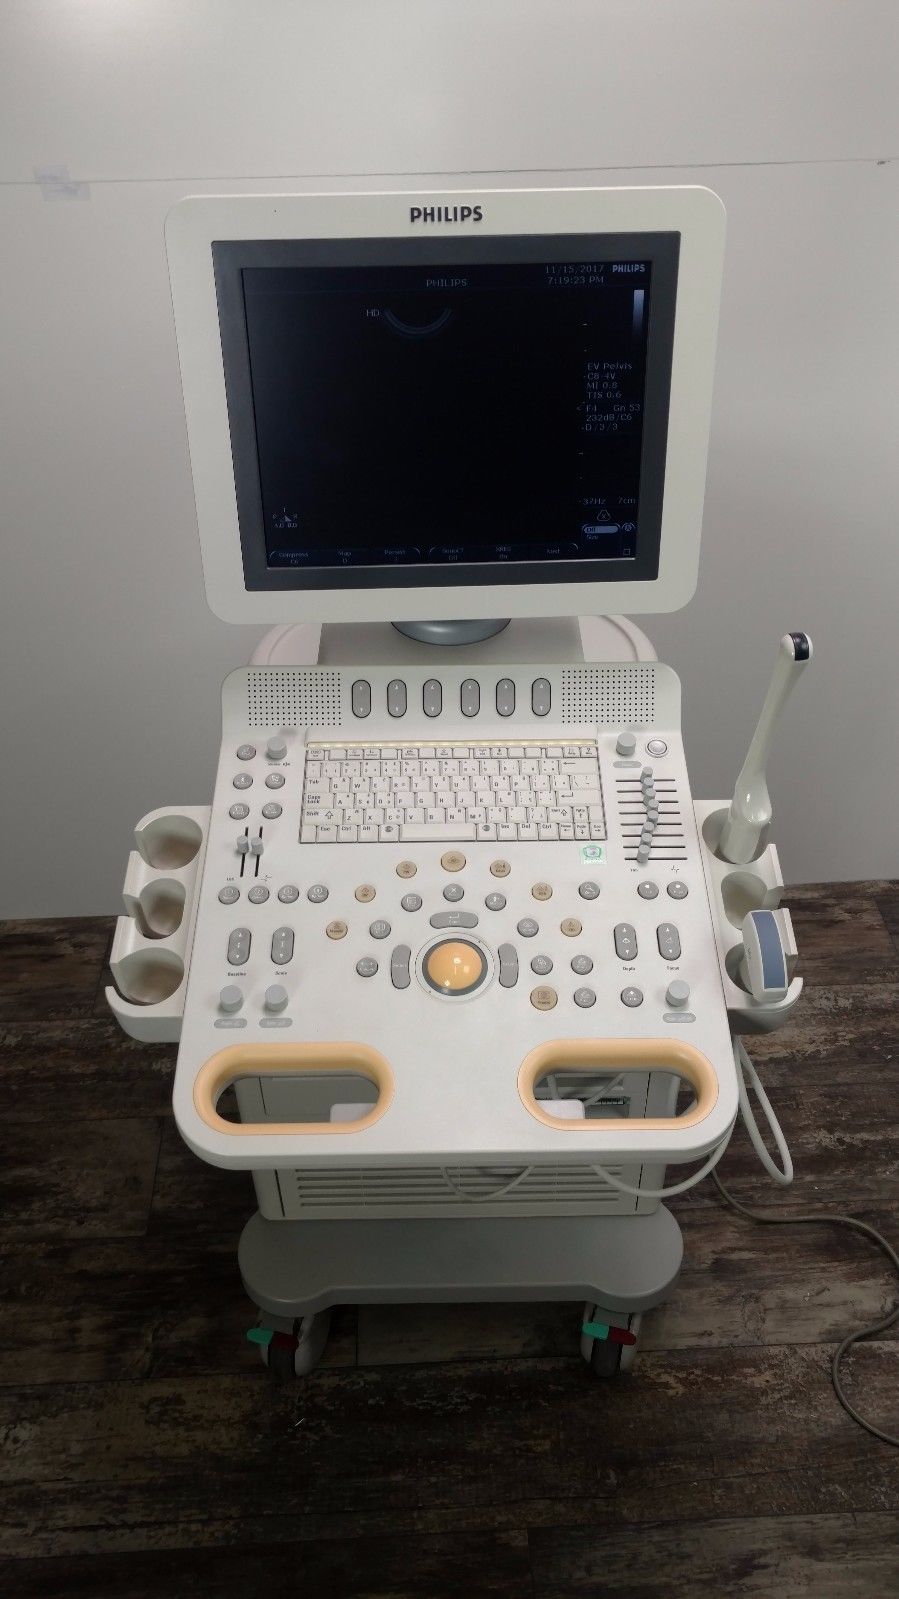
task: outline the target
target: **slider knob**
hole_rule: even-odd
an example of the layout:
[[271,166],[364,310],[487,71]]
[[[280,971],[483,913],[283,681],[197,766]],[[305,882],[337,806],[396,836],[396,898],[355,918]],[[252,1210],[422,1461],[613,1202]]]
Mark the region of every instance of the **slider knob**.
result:
[[676,1009],[685,1007],[690,997],[690,987],[684,980],[673,980],[668,986],[665,998],[669,1007]]

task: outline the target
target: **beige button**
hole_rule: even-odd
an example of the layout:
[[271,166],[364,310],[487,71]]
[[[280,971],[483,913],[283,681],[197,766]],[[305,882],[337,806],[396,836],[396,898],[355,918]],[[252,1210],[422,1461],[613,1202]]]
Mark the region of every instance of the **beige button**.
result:
[[560,925],[562,933],[566,936],[571,937],[577,937],[582,931],[582,922],[573,916],[562,920]]
[[490,871],[493,876],[500,878],[505,878],[510,874],[511,868],[509,863],[501,858],[492,862],[490,866]]
[[549,1011],[556,1006],[558,997],[556,992],[551,986],[541,985],[531,991],[530,999],[533,1006],[542,1011]]
[[376,890],[374,886],[369,884],[362,884],[357,887],[355,891],[355,897],[358,902],[363,903],[368,903],[376,897]]
[[409,879],[414,877],[417,872],[417,866],[413,861],[403,860],[398,863],[396,867],[396,874],[403,879]]
[[553,890],[551,885],[545,882],[537,882],[532,887],[532,896],[539,901],[546,901],[552,897]]
[[333,920],[327,924],[325,931],[329,939],[338,940],[346,936],[348,929],[347,924],[341,920]]
[[444,853],[441,858],[441,865],[443,869],[449,872],[457,872],[462,870],[466,864],[466,856],[460,851],[451,850]]

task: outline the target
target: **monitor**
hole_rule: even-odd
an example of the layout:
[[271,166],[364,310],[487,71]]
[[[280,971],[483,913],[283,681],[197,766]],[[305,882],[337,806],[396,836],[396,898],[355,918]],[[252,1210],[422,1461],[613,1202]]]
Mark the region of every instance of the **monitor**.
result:
[[710,190],[688,187],[190,198],[169,213],[167,241],[205,579],[212,610],[230,621],[357,621],[539,616],[673,610],[688,601],[696,584],[723,244],[723,208]]

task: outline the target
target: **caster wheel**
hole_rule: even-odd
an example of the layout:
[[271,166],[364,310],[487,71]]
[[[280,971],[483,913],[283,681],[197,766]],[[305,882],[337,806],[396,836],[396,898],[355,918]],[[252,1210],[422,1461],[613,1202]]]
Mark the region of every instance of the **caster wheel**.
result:
[[594,1375],[603,1379],[609,1379],[617,1376],[621,1368],[621,1358],[623,1346],[616,1343],[594,1339],[590,1363]]
[[275,1383],[284,1383],[310,1373],[318,1363],[324,1350],[330,1328],[331,1310],[299,1318],[294,1325],[295,1345],[273,1340],[269,1343],[259,1345],[260,1356]]
[[[633,1342],[621,1343],[609,1338],[594,1338],[585,1333],[581,1340],[581,1353],[597,1377],[608,1379],[630,1371],[633,1366],[639,1346],[639,1336],[642,1317],[640,1313],[632,1313],[628,1316],[627,1330],[633,1337]],[[610,1323],[611,1315],[600,1306],[588,1304],[585,1308],[584,1322],[596,1321]]]

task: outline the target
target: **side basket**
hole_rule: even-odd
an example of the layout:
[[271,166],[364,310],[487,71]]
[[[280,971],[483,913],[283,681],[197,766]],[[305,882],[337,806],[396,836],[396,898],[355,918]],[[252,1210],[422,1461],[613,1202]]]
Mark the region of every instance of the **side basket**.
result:
[[177,1041],[180,1035],[186,985],[197,907],[197,894],[208,831],[210,807],[166,807],[146,814],[135,828],[136,850],[129,855],[123,891],[126,914],[117,919],[110,962],[115,987],[106,987],[106,999],[124,1032],[142,1041]]
[[[728,863],[717,852],[717,844],[730,801],[694,802],[694,813],[702,847],[703,865],[715,922],[716,943],[727,1008],[733,1032],[750,1034],[774,1031],[789,1019],[802,991],[803,980],[794,975],[798,957],[789,911],[780,904],[785,887],[775,846],[768,842],[746,866]],[[790,984],[783,1000],[761,1005],[740,981],[739,970],[744,951],[740,926],[748,911],[767,908],[776,912],[784,938]]]

